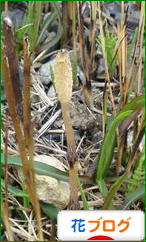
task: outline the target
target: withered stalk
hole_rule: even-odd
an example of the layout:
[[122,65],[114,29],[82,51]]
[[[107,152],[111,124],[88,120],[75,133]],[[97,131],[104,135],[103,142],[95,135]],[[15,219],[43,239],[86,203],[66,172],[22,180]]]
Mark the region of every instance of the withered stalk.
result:
[[4,15],[3,22],[3,34],[4,36],[3,41],[6,47],[6,53],[7,59],[9,66],[10,77],[12,81],[12,86],[14,94],[14,98],[15,98],[17,112],[19,116],[20,120],[22,116],[21,110],[22,106],[22,96],[20,84],[19,78],[18,59],[16,51],[16,47],[14,31],[14,27],[12,22],[10,18],[7,13]]
[[13,235],[10,224],[9,219],[8,208],[5,202],[6,201],[2,201],[2,207],[1,208],[3,220],[4,225],[7,233],[7,237],[8,241],[15,241],[13,237]]
[[28,160],[31,173],[30,180],[30,192],[32,197],[32,202],[37,220],[38,230],[40,239],[42,240],[43,238],[42,227],[40,209],[39,203],[36,192],[35,180],[34,163],[33,155],[34,151],[33,133],[33,129],[31,119],[31,103],[30,99],[31,79],[30,73],[31,65],[31,60],[30,55],[28,38],[26,36],[23,41],[24,59],[24,76],[23,95],[23,126],[24,130],[26,153],[28,149]]
[[90,58],[88,55],[87,50],[83,33],[84,33],[84,24],[82,12],[82,2],[79,1],[78,4],[78,22],[79,40],[79,44],[80,52],[81,62],[83,70],[85,77],[85,82],[82,87],[82,93],[86,103],[89,107],[93,107],[93,99],[91,89],[91,82],[89,74]]
[[[8,32],[11,31],[12,25],[11,19],[7,16],[4,22],[4,36],[2,50],[2,63],[3,75],[5,91],[8,103],[9,111],[12,120],[18,143],[19,150],[20,154],[20,157],[22,161],[22,166],[26,184],[27,188],[32,204],[36,217],[38,230],[38,234],[39,240],[43,241],[43,237],[41,221],[40,210],[39,203],[37,197],[35,185],[35,177],[33,163],[33,150],[32,133],[30,132],[31,128],[30,115],[30,63],[28,53],[24,56],[24,71],[25,75],[24,86],[24,93],[23,97],[24,105],[24,127],[22,123],[23,118],[18,113],[18,109],[21,104],[21,94],[17,93],[20,92],[16,86],[18,80],[17,61],[14,60],[17,60],[14,45],[15,41],[11,39],[8,40]],[[12,41],[13,48],[10,53],[11,46],[8,44]],[[27,149],[28,145],[30,145],[28,151]],[[9,37],[12,38],[12,33]],[[26,53],[28,51],[25,49]],[[28,92],[26,95],[26,90]],[[15,61],[15,64],[12,63]],[[12,54],[12,56],[9,55]],[[25,62],[28,61],[28,63]]]
[[27,36],[23,41],[24,59],[24,77],[23,94],[23,117],[24,133],[26,141],[26,145],[29,147],[32,146],[32,135],[31,118],[31,112],[30,95],[30,88],[31,84],[30,75],[31,62],[30,59],[29,46]]
[[28,160],[26,149],[26,140],[25,138],[23,129],[16,110],[16,104],[14,96],[13,88],[9,70],[9,65],[8,63],[5,48],[6,48],[3,44],[2,52],[3,56],[2,61],[3,74],[4,80],[4,85],[7,99],[9,108],[10,115],[12,120],[18,143],[20,155],[22,162],[23,171],[28,191],[36,216],[38,225],[39,239],[43,240],[42,232],[41,223],[40,211],[36,193],[35,184],[34,174],[33,163]]
[[10,212],[8,202],[8,196],[9,198],[8,193],[8,164],[7,160],[8,148],[8,125],[7,120],[4,129],[5,127],[5,140],[4,157],[4,165],[5,163],[4,170],[4,177],[5,187],[4,194],[4,198],[2,202],[2,214],[3,220],[7,234],[8,240],[10,241],[14,241],[13,233],[11,229],[11,222],[9,220]]

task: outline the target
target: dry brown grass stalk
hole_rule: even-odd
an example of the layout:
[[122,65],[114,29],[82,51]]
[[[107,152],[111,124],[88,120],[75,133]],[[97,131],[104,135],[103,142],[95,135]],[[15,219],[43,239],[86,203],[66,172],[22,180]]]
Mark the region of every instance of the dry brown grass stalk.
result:
[[95,1],[91,1],[91,17],[90,32],[90,36],[89,34],[90,40],[90,44],[91,48],[90,57],[91,64],[90,69],[91,67],[91,72],[93,72],[95,70],[96,66],[95,60],[96,50],[95,39],[96,41],[96,27],[97,17],[96,19],[97,11],[97,2]]
[[40,211],[35,189],[35,183],[33,166],[32,162],[29,162],[29,160],[27,156],[26,147],[26,141],[20,120],[19,120],[16,109],[16,105],[12,86],[12,82],[10,76],[9,67],[9,63],[8,65],[5,49],[6,48],[3,44],[2,54],[3,52],[3,60],[2,64],[4,81],[4,85],[8,103],[10,115],[11,116],[18,143],[20,155],[22,161],[24,176],[25,176],[25,180],[28,190],[32,204],[36,214],[38,225],[39,235],[39,239],[43,239],[41,228]]
[[121,43],[118,49],[119,59],[119,67],[120,85],[121,103],[121,107],[123,107],[127,101],[126,85],[127,81],[127,38],[126,19],[125,12],[124,3],[122,0],[121,5],[121,20],[118,26],[118,34],[119,42],[122,37],[122,39]]
[[63,1],[62,4],[62,11],[63,15],[62,13],[63,30],[62,42],[68,44],[69,44],[69,41],[72,37],[72,29],[71,27],[73,19],[73,14],[72,16],[73,11],[73,7],[74,3],[73,1],[69,1],[67,2]]
[[[8,49],[7,43],[5,40],[5,33],[4,35],[4,39],[2,49],[2,57],[3,55],[2,62],[3,75],[5,91],[8,103],[9,110],[10,114],[12,120],[18,143],[20,155],[22,162],[23,171],[28,191],[35,213],[37,220],[38,232],[38,236],[39,240],[43,240],[43,239],[40,210],[39,203],[37,197],[35,186],[35,176],[33,166],[33,162],[32,158],[33,154],[32,139],[32,135],[28,134],[27,138],[25,137],[26,130],[31,130],[31,126],[27,127],[27,128],[25,131],[19,116],[18,115],[16,107],[16,102],[17,104],[15,93],[15,89],[13,85],[14,81],[11,74],[11,67],[10,69],[11,63],[15,60],[9,59],[9,54],[7,51],[7,47]],[[25,105],[27,105],[29,105],[28,107],[25,106],[25,110],[24,114],[25,120],[25,124],[30,125],[30,114],[26,113],[30,109],[29,101],[30,103],[29,95],[31,94],[29,93],[24,97],[29,99],[24,101]],[[29,151],[31,150],[31,151],[28,159],[28,155],[26,147],[27,141],[31,144]],[[31,77],[27,77],[27,80],[23,81],[26,85],[30,85],[28,79]],[[29,70],[30,69],[26,69],[24,72],[28,75],[30,75]],[[4,28],[8,28],[9,26],[10,25],[6,26],[10,22],[6,22]],[[30,87],[24,87],[24,90],[30,90]],[[26,68],[26,65],[23,67]],[[26,79],[26,74],[25,77]]]
[[145,11],[144,7],[144,3],[142,0],[141,5],[140,19],[139,26],[140,26],[139,33],[139,56],[138,60],[139,66],[138,64],[137,80],[137,94],[140,95],[141,93],[142,83],[143,77],[142,79],[143,67],[143,58],[144,52],[143,48],[144,36],[144,30],[145,20],[144,9]]
[[111,83],[108,67],[106,54],[105,45],[105,40],[103,28],[103,23],[101,13],[101,4],[98,0],[98,4],[99,18],[99,22],[100,34],[101,42],[102,50],[105,66],[106,78],[105,78],[108,83],[109,93],[110,99],[112,106],[112,108],[114,116],[116,115],[116,110],[114,98],[111,86],[110,82]]
[[39,202],[37,198],[36,190],[35,185],[35,178],[34,167],[33,162],[34,164],[33,156],[34,150],[33,133],[33,129],[31,119],[31,107],[30,98],[31,78],[30,72],[31,66],[31,62],[29,49],[29,45],[28,38],[26,37],[23,42],[24,56],[24,76],[23,95],[23,123],[25,140],[26,144],[26,149],[28,146],[28,160],[30,168],[31,173],[30,180],[31,184],[30,191],[32,198],[32,202],[34,209],[36,215],[38,228],[39,236],[40,239],[43,239],[42,227],[40,209]]
[[5,180],[4,178],[5,183],[4,198],[2,202],[2,210],[3,220],[7,234],[7,239],[10,241],[14,241],[13,232],[12,234],[11,226],[11,222],[9,220],[10,210],[9,212],[8,197],[8,165],[7,161],[8,147],[8,124],[6,121],[5,128],[5,139],[4,156],[4,163],[5,161],[4,170],[4,176]]
[[[121,108],[126,104],[127,100],[127,94],[126,90],[127,82],[127,35],[125,10],[124,5],[124,1],[122,1],[121,4],[121,20],[119,24],[118,25],[117,33],[118,35],[118,41],[116,42],[119,42],[118,48],[118,52],[119,70],[119,77],[120,85],[121,103]],[[119,137],[119,131],[117,131],[117,142],[118,150],[117,159],[116,170],[116,174],[119,175],[122,159],[122,157],[124,149],[124,140]]]
[[10,76],[13,83],[12,89],[13,88],[16,105],[18,115],[21,120],[21,116],[22,118],[21,111],[22,97],[20,85],[19,78],[18,62],[18,58],[16,52],[16,48],[14,32],[14,27],[12,22],[10,18],[7,13],[4,15],[3,22],[3,32],[4,38],[3,40],[6,47],[6,54],[9,66]]
[[7,237],[8,241],[15,241],[13,235],[11,228],[11,224],[9,220],[9,216],[8,209],[7,205],[5,201],[3,201],[2,204],[2,212],[3,220],[7,234]]
[[[141,7],[139,23],[138,30],[138,34],[137,39],[134,50],[133,57],[130,64],[130,67],[127,74],[127,80],[125,93],[126,92],[128,96],[128,91],[133,83],[134,76],[133,76],[135,68],[135,62],[139,62],[139,66],[138,64],[139,69],[137,70],[138,78],[139,81],[137,82],[138,84],[137,89],[138,87],[138,93],[140,92],[141,82],[142,77],[141,74],[143,73],[142,70],[142,63],[141,63],[143,55],[143,41],[144,21],[144,4],[146,4],[142,1],[140,2],[139,2]],[[137,55],[139,56],[138,61],[137,59]]]
[[26,141],[26,144],[29,148],[30,143],[32,139],[32,137],[30,141],[30,136],[32,136],[31,118],[31,113],[30,96],[30,89],[31,85],[30,74],[30,70],[31,64],[30,59],[29,46],[27,37],[25,37],[23,42],[24,56],[24,77],[23,94],[23,117],[24,133]]
[[84,97],[86,103],[89,107],[91,106],[92,108],[93,104],[93,101],[91,89],[91,84],[89,68],[90,64],[90,57],[88,56],[87,49],[83,33],[84,33],[84,25],[82,13],[82,2],[78,2],[78,23],[79,41],[80,54],[81,62],[82,66],[85,77],[85,82],[82,87],[82,93]]
[[[122,108],[127,102],[129,98],[130,91],[132,83],[136,80],[137,86],[137,94],[140,95],[142,86],[141,80],[143,79],[142,76],[143,70],[142,72],[143,66],[142,68],[143,52],[143,47],[144,25],[144,2],[141,2],[141,8],[139,24],[137,40],[135,46],[133,57],[130,63],[127,62],[127,52],[128,46],[127,41],[127,37],[126,23],[124,9],[124,3],[122,0],[121,5],[121,15],[122,17],[118,27],[118,36],[119,42],[121,39],[121,43],[118,48],[119,60],[119,65],[120,83],[121,105]],[[117,138],[118,150],[117,163],[116,170],[118,176],[120,168],[121,167],[122,157],[125,147],[123,138]],[[137,133],[137,131],[136,126],[138,122],[138,119],[134,121],[134,133],[138,134]],[[132,163],[133,156],[129,158],[129,166],[127,167],[130,167],[131,161]],[[139,62],[138,63],[138,67],[135,66],[135,61]],[[137,68],[137,70],[135,73],[135,68]],[[135,117],[135,115],[139,116],[137,114],[133,114]],[[134,143],[135,141],[135,134],[134,136]],[[136,78],[135,76],[134,72],[135,74],[136,72]],[[125,119],[125,124],[127,123]],[[130,123],[130,119],[126,119],[129,120]],[[130,168],[127,169],[130,170]],[[138,59],[137,57],[138,54]]]

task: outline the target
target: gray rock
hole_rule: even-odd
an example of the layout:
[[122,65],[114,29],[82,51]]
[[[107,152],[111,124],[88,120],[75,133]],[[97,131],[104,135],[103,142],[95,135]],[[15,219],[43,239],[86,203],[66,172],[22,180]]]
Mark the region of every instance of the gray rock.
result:
[[52,84],[47,93],[47,96],[51,99],[55,97],[56,95],[55,89],[53,85]]
[[59,181],[56,179],[51,177],[45,176],[36,175],[36,189],[39,200],[40,200],[46,203],[52,204],[57,207],[61,209],[63,209],[68,206],[69,200],[69,184],[61,181]]
[[97,70],[97,78],[100,79],[104,79],[105,77],[105,66],[103,58],[101,58],[103,57],[99,58]]
[[14,26],[21,27],[23,23],[23,20],[25,12],[19,9],[16,9],[10,12],[9,13],[12,20],[14,24]]
[[70,113],[72,121],[72,124],[75,129],[86,130],[87,130],[94,125],[95,121],[95,120],[92,115],[90,115],[87,109],[87,107],[84,103],[80,103],[80,101],[76,99],[74,99],[74,101],[70,103]]
[[103,11],[105,12],[108,17],[113,17],[116,21],[120,20],[120,2],[116,1],[104,1],[103,4]]
[[51,72],[52,68],[53,65],[54,61],[54,60],[50,60],[52,61],[46,62],[44,65],[43,63],[38,72],[38,73],[40,77],[41,82],[46,85],[50,83],[51,81],[52,83],[52,73],[51,75],[52,71]]
[[[134,6],[133,2],[128,1],[126,2],[125,3],[125,12],[126,12],[128,8],[128,16],[127,21],[128,29],[134,30],[138,25],[140,14],[140,12],[138,8],[137,10]],[[117,1],[106,1],[108,2],[103,2],[103,10],[106,14],[109,17],[113,17],[115,21],[119,21],[121,17],[121,3]]]
[[130,30],[134,30],[138,25],[140,16],[140,12],[139,10],[134,8],[134,5],[130,2],[126,3],[128,4],[128,20],[127,18],[128,27]]
[[[60,181],[54,178],[48,176],[42,175],[38,175],[36,174],[35,176],[36,188],[38,199],[46,203],[51,204],[61,209],[63,209],[68,205],[70,196],[70,191],[69,184],[68,182]],[[54,157],[52,157],[44,155],[38,155],[34,157],[34,160],[39,162],[47,164],[63,171],[65,170],[64,165],[58,160]],[[21,168],[17,168],[19,178],[20,178],[23,183],[24,183],[24,178],[23,173]]]
[[[27,2],[25,1],[21,1],[19,2],[17,1],[13,1],[9,3],[11,11],[8,11],[8,13],[13,22],[14,26],[21,27],[23,23],[23,19],[27,9]],[[5,12],[2,12],[2,17],[4,13]]]

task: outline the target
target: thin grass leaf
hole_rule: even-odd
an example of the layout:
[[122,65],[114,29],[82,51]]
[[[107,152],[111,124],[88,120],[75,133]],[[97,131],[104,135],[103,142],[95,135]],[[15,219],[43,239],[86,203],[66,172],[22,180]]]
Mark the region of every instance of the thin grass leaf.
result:
[[120,113],[124,112],[125,111],[132,110],[133,111],[137,111],[143,108],[145,104],[145,97],[143,96],[139,96],[135,98],[130,102],[123,107]]
[[105,70],[106,76],[105,78],[108,83],[109,91],[109,95],[112,106],[112,108],[114,116],[116,116],[116,111],[115,102],[112,89],[111,86],[111,81],[110,76],[109,69],[107,61],[107,55],[106,51],[105,38],[103,28],[103,23],[101,11],[101,4],[99,0],[98,2],[99,18],[99,23],[100,35],[101,45],[103,57],[105,66]]
[[[35,172],[40,175],[43,175],[50,176],[59,180],[68,181],[67,173],[59,170],[59,169],[53,167],[49,165],[39,162],[35,161],[34,164],[35,168]],[[12,156],[8,155],[8,163],[9,165],[22,167],[22,162],[19,156]],[[4,163],[4,156],[5,155],[1,154],[1,161],[3,165]]]
[[99,189],[101,193],[103,196],[104,197],[106,197],[108,193],[108,190],[105,182],[103,178],[102,180],[100,180],[98,181]]
[[42,30],[41,30],[37,40],[37,44],[35,45],[39,45],[39,43],[41,43],[42,38],[45,32],[48,27],[52,22],[55,18],[56,16],[56,12],[53,13],[47,17],[46,21],[45,22],[42,27]]
[[27,32],[28,34],[33,25],[34,19],[33,7],[33,3],[29,2],[27,11],[23,19],[22,27],[23,26],[28,26],[24,28],[20,28],[18,29],[16,25],[16,36],[18,40],[19,38],[19,41],[22,41],[24,37],[24,36]]
[[57,215],[59,211],[60,210],[53,205],[49,204],[48,204],[44,202],[41,201],[40,204],[40,206],[44,214],[48,216],[47,217],[51,218],[52,219],[57,219]]
[[24,31],[26,31],[28,27],[32,26],[34,24],[27,24],[23,26],[22,27],[15,30],[15,31],[17,38],[21,38],[19,37],[17,36],[19,36],[19,32],[23,30]]
[[129,103],[125,105],[119,113],[114,119],[111,123],[111,124],[104,139],[99,158],[97,156],[97,164],[96,181],[101,180],[105,177],[105,173],[106,174],[112,160],[114,153],[115,137],[116,129],[122,122],[126,117],[130,116],[133,112],[143,108],[144,106],[144,96],[140,96],[136,98]]
[[[50,47],[51,48],[57,44],[61,38],[63,31],[62,22],[61,18],[60,11],[56,3],[52,2],[51,3],[52,7],[55,12],[56,16],[58,19],[58,26],[56,35],[54,39],[50,40],[46,43],[40,46],[39,45],[39,51],[41,52],[39,56],[37,56],[35,60],[32,62],[35,63],[37,61],[41,61],[46,58],[47,58],[48,54],[48,51],[50,51]],[[40,43],[38,44],[40,45]]]
[[[109,70],[112,73],[114,71],[117,63],[117,54],[114,58],[114,61],[113,58],[113,54],[117,41],[117,36],[116,36],[109,32],[109,31],[106,26],[105,32],[105,36],[104,34],[105,40],[105,47],[106,59]],[[96,41],[100,49],[102,50],[101,36],[100,36],[96,38]]]
[[[69,180],[68,176],[68,172],[65,172],[58,169],[54,167],[47,164],[36,161],[34,163],[34,167],[36,174],[40,175],[44,175],[49,176],[55,178],[59,180],[68,182]],[[22,167],[22,162],[19,156],[14,156],[8,155],[8,164],[12,166],[17,166]],[[82,183],[89,184],[94,184],[93,177],[90,177],[80,176],[80,179]],[[4,156],[2,152],[1,157],[1,161],[3,165],[4,163]]]
[[105,85],[105,89],[103,94],[102,107],[103,112],[102,119],[103,133],[103,138],[105,135],[106,128],[107,122],[107,100],[108,96],[107,95],[107,90]]
[[111,209],[112,201],[112,200],[115,195],[115,193],[116,193],[123,182],[126,176],[125,174],[121,176],[117,179],[117,180],[111,187],[109,191],[110,192],[108,192],[103,205],[102,209],[107,210],[107,209]]
[[77,181],[78,185],[82,200],[83,204],[83,209],[85,210],[89,210],[89,208],[85,193],[80,182],[80,181],[79,177],[77,177]]
[[[27,193],[20,189],[15,187],[16,186],[12,186],[10,183],[8,186],[8,192],[10,193],[15,197],[27,197],[28,198],[29,197],[28,193]],[[4,181],[2,178],[1,181],[2,190],[4,190]]]
[[39,2],[29,2],[28,7],[28,9],[26,14],[24,17],[22,26],[24,27],[17,29],[16,30],[16,36],[18,39],[18,40],[22,42],[23,39],[25,34],[27,33],[29,35],[30,43],[30,50],[31,52],[35,50],[37,41],[39,34],[39,29],[41,21],[42,13],[42,2],[38,1]]
[[34,4],[34,10],[33,8],[34,13],[34,17],[33,28],[31,28],[31,32],[29,33],[30,37],[30,51],[33,51],[35,49],[37,40],[39,35],[39,30],[42,14],[42,2],[38,1],[39,2],[33,2]]
[[139,199],[144,199],[145,195],[145,186],[143,185],[141,186],[133,192],[127,195],[122,209],[124,210],[129,208],[131,204],[132,203]]
[[98,182],[98,181],[103,179],[105,176],[111,163],[114,153],[115,139],[116,129],[121,122],[132,113],[131,109],[130,111],[127,111],[119,113],[112,122],[107,133],[103,142],[102,148],[101,149],[101,153],[99,158],[97,158],[97,166],[96,179],[97,184]]

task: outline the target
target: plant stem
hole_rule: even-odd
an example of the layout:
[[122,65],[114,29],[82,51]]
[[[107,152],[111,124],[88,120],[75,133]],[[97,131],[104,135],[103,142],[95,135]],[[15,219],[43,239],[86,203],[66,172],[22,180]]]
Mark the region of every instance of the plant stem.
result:
[[61,103],[61,107],[63,116],[64,123],[65,125],[65,129],[67,140],[68,154],[69,170],[70,188],[71,195],[70,198],[70,205],[72,209],[78,209],[79,207],[78,197],[78,193],[77,176],[78,178],[77,164],[78,158],[76,152],[76,147],[75,143],[73,130],[72,127],[72,123],[69,112],[69,103]]

